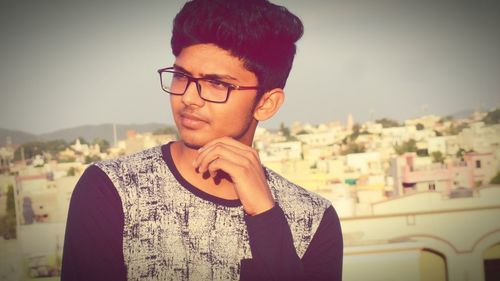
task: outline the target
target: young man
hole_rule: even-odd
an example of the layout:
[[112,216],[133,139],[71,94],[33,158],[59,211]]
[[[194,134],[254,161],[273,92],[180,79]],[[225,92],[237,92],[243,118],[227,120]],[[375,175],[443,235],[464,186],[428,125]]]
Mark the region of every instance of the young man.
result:
[[88,167],[76,186],[70,203],[63,257],[62,280],[341,280],[343,246],[339,220],[330,202],[293,184],[261,165],[257,151],[251,148],[254,133],[259,121],[267,120],[277,112],[284,100],[284,88],[296,50],[295,43],[302,35],[303,27],[299,19],[284,8],[262,0],[196,0],[186,3],[175,19],[171,44],[175,59],[173,66],[159,70],[163,90],[170,94],[171,109],[181,140],[117,159],[99,162]]

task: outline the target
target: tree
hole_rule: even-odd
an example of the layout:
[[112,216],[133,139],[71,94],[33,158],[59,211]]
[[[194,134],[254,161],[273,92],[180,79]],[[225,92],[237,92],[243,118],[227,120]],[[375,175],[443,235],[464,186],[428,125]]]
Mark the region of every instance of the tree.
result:
[[413,139],[411,139],[407,141],[402,143],[403,144],[399,145],[398,144],[394,146],[395,152],[399,155],[401,155],[407,152],[416,152],[417,150],[416,141]]
[[445,159],[443,155],[440,151],[435,151],[431,153],[431,157],[432,157],[434,163],[444,163],[444,159]]
[[291,135],[290,130],[289,128],[285,126],[283,122],[281,122],[280,125],[280,133],[285,137],[287,141],[296,141],[297,139],[297,138]]
[[449,122],[453,120],[453,117],[449,115],[444,117],[443,117],[437,122],[441,124],[445,122]]
[[381,118],[383,119],[378,119],[374,122],[381,124],[383,128],[399,127],[401,125],[398,122],[392,119],[386,118]]
[[425,128],[423,124],[419,123],[416,124],[416,129],[420,131],[423,130],[425,129],[423,128]]
[[464,156],[466,152],[466,150],[462,148],[459,148],[457,152],[456,153],[456,157],[463,160]]
[[496,175],[490,180],[490,184],[500,184],[500,171],[498,171]]
[[301,129],[303,130],[300,130],[300,131],[295,134],[297,135],[302,135],[309,134],[309,132],[305,130]]
[[67,172],[67,176],[75,176],[76,172],[76,169],[74,167],[70,167]]
[[470,126],[466,123],[461,123],[457,125],[451,124],[451,125],[447,131],[448,135],[457,135],[461,133],[463,129],[467,128]]
[[365,147],[362,145],[355,142],[351,142],[346,146],[348,147],[344,150],[342,152],[343,155],[351,154],[356,153],[364,153],[365,151]]
[[360,134],[361,126],[361,125],[357,123],[355,123],[352,128],[352,132],[351,135],[347,136],[343,141],[344,144],[347,144],[351,142],[354,142],[358,137],[361,133]]
[[89,142],[86,140],[84,139],[86,138],[84,138],[80,136],[78,137],[71,143],[75,143],[77,139],[78,140],[79,140],[81,145],[87,144],[88,146]]
[[47,156],[51,158],[56,158],[58,153],[64,150],[68,147],[68,143],[60,138],[59,140],[53,140],[45,142],[40,141],[36,141],[28,142],[23,144],[17,148],[14,154],[14,160],[17,161],[22,160],[22,155],[24,152],[24,159],[31,159],[38,155]]
[[110,145],[108,141],[104,139],[100,138],[95,138],[93,142],[94,145],[97,144],[99,145],[100,151],[101,152],[106,152],[110,147]]
[[24,152],[24,159],[31,159],[35,157],[37,155],[42,155],[44,150],[45,145],[43,142],[37,141],[31,141],[33,142],[28,142],[21,145],[15,150],[14,155],[14,161],[18,161],[22,160],[22,155]]
[[439,131],[435,130],[434,131],[436,135],[436,136],[440,137],[438,136],[443,136],[443,133]]
[[89,155],[85,157],[85,164],[89,164],[95,162],[102,160],[101,159],[98,155],[94,155],[90,156]]
[[14,197],[14,189],[12,185],[9,184],[7,194],[6,215],[0,220],[1,226],[0,231],[2,236],[6,239],[15,238],[17,237],[16,232],[16,226],[17,222],[16,217]]
[[280,124],[280,131],[282,135],[286,137],[290,136],[290,132],[289,128],[285,126],[285,125],[282,121]]
[[489,125],[498,124],[500,121],[500,109],[497,108],[497,109],[490,111],[487,114],[482,120],[484,123]]

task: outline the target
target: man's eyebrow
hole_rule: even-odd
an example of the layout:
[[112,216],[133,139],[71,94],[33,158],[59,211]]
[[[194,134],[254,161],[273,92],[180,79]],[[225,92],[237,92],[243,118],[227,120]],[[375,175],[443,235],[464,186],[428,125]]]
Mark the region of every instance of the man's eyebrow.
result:
[[217,80],[231,80],[236,82],[240,81],[238,79],[234,77],[229,75],[215,74],[207,74],[202,76],[205,78]]
[[[224,74],[206,74],[201,76],[204,78],[220,80],[230,80],[238,82],[240,81],[236,78],[230,75]],[[180,71],[189,75],[193,75],[188,71],[184,68],[178,65],[174,64],[174,69]]]
[[173,66],[175,70],[180,71],[187,74],[191,75],[191,73],[184,68],[176,64],[173,65]]

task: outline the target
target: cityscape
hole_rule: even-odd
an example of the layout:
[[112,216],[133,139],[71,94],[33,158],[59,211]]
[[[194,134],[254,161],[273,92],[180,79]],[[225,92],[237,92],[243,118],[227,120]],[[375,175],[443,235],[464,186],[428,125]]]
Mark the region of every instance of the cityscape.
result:
[[[257,128],[253,146],[259,153],[262,164],[293,182],[330,200],[340,217],[344,241],[344,257],[343,280],[500,280],[500,157],[500,108],[485,112],[477,111],[464,118],[446,116],[426,115],[401,122],[387,118],[360,123],[350,114],[344,124],[339,121],[317,124],[300,123],[282,124],[276,129]],[[114,126],[113,140],[77,138],[71,142],[56,140],[15,143],[8,136],[0,150],[0,249],[2,256],[0,263],[0,280],[59,280],[65,226],[71,194],[79,178],[87,167],[97,161],[128,155],[178,139],[175,128],[167,127],[149,132],[128,131],[125,138],[119,139]]]

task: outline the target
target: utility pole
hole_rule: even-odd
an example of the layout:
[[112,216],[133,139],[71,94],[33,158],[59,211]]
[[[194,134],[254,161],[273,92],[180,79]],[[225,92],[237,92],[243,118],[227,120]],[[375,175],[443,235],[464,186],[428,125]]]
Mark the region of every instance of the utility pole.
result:
[[117,144],[117,134],[116,123],[113,123],[113,130],[114,146],[118,145]]

